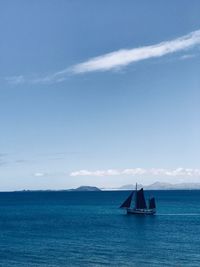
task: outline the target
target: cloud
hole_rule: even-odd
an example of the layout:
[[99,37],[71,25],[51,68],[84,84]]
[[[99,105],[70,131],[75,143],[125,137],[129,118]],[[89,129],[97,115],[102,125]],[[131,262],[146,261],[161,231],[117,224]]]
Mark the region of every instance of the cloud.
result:
[[26,82],[26,78],[22,75],[17,75],[19,76],[13,76],[7,77],[5,78],[6,82],[8,82],[10,84],[15,84],[13,85],[21,84]]
[[41,172],[38,172],[34,173],[34,176],[37,177],[42,177],[46,175],[46,174]]
[[186,54],[184,55],[183,55],[179,58],[182,60],[194,58],[196,55],[194,54]]
[[[122,68],[134,63],[144,60],[155,58],[162,57],[166,55],[191,49],[196,46],[200,44],[200,29],[178,38],[169,41],[165,41],[157,44],[129,49],[122,49],[105,54],[95,57],[91,58],[88,60],[74,65],[59,71],[43,76],[39,75],[35,75],[27,77],[21,74],[17,76],[11,76],[5,78],[6,82],[17,85],[25,83],[40,84],[59,83],[64,81],[71,75],[91,72],[102,71],[109,71]],[[185,59],[191,57],[185,56]]]
[[140,168],[134,168],[130,169],[126,169],[120,170],[116,169],[100,170],[92,171],[84,170],[74,171],[70,173],[70,176],[74,177],[79,176],[93,176],[97,177],[114,176],[119,176],[126,175],[135,176],[135,175],[139,176],[144,175],[163,176],[178,177],[176,176],[191,177],[200,177],[200,169],[184,168],[169,169],[157,168],[146,169]]
[[168,54],[174,53],[180,51],[189,49],[196,45],[200,45],[200,30],[189,33],[190,34],[186,35],[175,39],[170,41],[162,42],[158,44],[130,49],[124,49],[116,51],[96,57],[82,63],[76,65],[71,68],[72,72],[77,74],[80,73],[90,72],[97,71],[106,71],[124,67],[132,63],[147,59],[164,56]]
[[13,76],[9,76],[5,78],[5,81],[11,85],[17,85],[26,83],[33,84],[46,84],[59,83],[65,81],[71,73],[70,69],[68,68],[61,71],[57,71],[57,72],[42,76],[40,75],[34,75],[26,76],[26,77],[23,75]]

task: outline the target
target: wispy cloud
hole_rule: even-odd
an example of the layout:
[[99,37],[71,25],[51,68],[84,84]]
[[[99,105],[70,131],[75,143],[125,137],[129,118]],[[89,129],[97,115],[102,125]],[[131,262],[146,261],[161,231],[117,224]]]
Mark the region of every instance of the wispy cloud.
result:
[[46,175],[46,173],[41,172],[38,172],[34,173],[34,176],[37,177],[42,177]]
[[[129,49],[122,49],[98,56],[85,61],[47,75],[41,76],[42,75],[37,75],[26,77],[23,75],[14,76],[6,77],[6,81],[12,84],[16,84],[16,85],[24,83],[40,84],[57,83],[65,81],[69,75],[85,73],[99,71],[109,71],[122,68],[127,66],[130,64],[149,59],[154,58],[162,57],[166,55],[191,49],[195,46],[200,45],[200,29],[178,38],[169,41],[165,41],[157,44]],[[185,58],[189,58],[186,55]]]
[[15,84],[15,85],[24,83],[26,80],[26,79],[23,75],[20,75],[16,76],[10,76],[5,78],[6,82],[10,83],[11,84]]
[[191,59],[197,56],[194,54],[186,54],[184,55],[183,55],[179,58],[182,60]]
[[169,169],[157,168],[146,169],[142,168],[133,168],[131,169],[125,169],[121,170],[115,169],[101,170],[97,170],[93,171],[85,170],[74,171],[70,173],[70,176],[76,177],[77,176],[89,176],[98,177],[128,175],[133,176],[137,175],[138,176],[144,175],[163,176],[178,177],[176,176],[189,177],[200,177],[200,169],[184,168]]
[[70,73],[70,71],[69,69],[65,69],[65,70],[60,71],[50,74],[42,76],[41,75],[37,75],[23,76],[25,75],[11,76],[5,77],[5,81],[10,84],[13,85],[17,85],[26,83],[33,84],[45,84],[58,83],[62,82],[66,80]]
[[189,33],[190,34],[186,35],[175,39],[170,41],[162,42],[158,44],[130,49],[125,49],[116,51],[93,58],[92,58],[85,62],[76,65],[71,68],[72,72],[77,74],[78,73],[82,73],[96,71],[106,71],[118,68],[124,67],[132,63],[147,59],[164,56],[168,54],[192,48],[194,46],[200,44],[200,30]]

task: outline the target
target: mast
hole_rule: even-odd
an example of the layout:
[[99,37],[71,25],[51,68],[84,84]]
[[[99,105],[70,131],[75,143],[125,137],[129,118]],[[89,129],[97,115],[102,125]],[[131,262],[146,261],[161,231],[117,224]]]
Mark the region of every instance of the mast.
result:
[[136,197],[135,208],[138,209],[147,209],[147,207],[144,195],[143,188],[138,191],[136,191]]

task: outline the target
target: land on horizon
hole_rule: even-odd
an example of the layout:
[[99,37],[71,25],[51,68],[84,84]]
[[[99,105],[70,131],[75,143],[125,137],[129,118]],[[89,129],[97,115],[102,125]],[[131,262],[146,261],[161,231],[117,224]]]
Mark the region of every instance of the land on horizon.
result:
[[[76,188],[62,189],[26,189],[10,191],[0,191],[1,192],[51,192],[66,192],[84,192],[103,191],[122,191],[135,190],[136,186],[136,185],[132,184],[128,184],[120,187],[113,187],[109,188],[93,186],[80,186]],[[174,183],[176,184],[161,182],[156,182],[149,185],[147,185],[137,184],[137,188],[137,189],[144,188],[144,190],[200,190],[200,183]]]

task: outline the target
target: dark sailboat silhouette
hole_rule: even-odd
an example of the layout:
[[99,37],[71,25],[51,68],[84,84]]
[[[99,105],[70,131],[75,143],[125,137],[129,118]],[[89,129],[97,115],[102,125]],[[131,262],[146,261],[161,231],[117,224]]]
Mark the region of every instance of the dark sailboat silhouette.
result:
[[[150,198],[148,204],[148,208],[147,206],[144,194],[143,188],[142,188],[139,190],[137,190],[137,183],[136,186],[136,190],[132,192],[131,193],[128,197],[122,204],[119,208],[123,208],[127,210],[127,214],[136,214],[151,215],[156,213],[156,206],[155,199],[154,197]],[[133,206],[132,204],[133,202]]]

